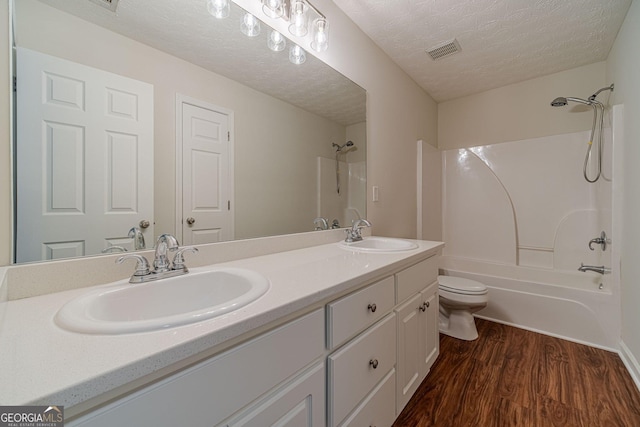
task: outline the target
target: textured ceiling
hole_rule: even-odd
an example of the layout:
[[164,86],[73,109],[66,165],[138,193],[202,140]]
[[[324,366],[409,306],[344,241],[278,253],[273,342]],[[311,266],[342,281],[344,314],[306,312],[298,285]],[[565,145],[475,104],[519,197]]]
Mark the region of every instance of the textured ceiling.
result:
[[[408,74],[438,102],[460,97],[502,86],[596,62],[605,61],[632,0],[333,0],[347,15]],[[424,51],[455,38],[460,44],[462,52],[434,61]]]
[[348,125],[366,121],[366,94],[364,90],[313,56],[308,54],[306,63],[298,66],[291,64],[288,59],[288,48],[280,52],[272,52],[267,47],[268,28],[263,24],[259,37],[249,38],[239,32],[242,10],[232,2],[231,17],[218,21],[207,12],[205,0],[120,0],[116,14],[87,0],[39,0],[44,3],[212,71],[343,125]]

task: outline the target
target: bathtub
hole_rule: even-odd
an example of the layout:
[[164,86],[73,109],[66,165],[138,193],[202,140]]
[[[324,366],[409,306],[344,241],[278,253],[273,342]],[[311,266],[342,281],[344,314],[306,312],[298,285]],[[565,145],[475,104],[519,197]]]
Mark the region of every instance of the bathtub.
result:
[[461,277],[478,281],[483,283],[489,288],[489,305],[474,315],[478,317],[612,351],[618,351],[620,338],[620,310],[614,288],[606,283],[610,276],[604,277],[596,273],[587,273],[559,270],[551,270],[500,264],[449,256],[441,256],[440,274]]

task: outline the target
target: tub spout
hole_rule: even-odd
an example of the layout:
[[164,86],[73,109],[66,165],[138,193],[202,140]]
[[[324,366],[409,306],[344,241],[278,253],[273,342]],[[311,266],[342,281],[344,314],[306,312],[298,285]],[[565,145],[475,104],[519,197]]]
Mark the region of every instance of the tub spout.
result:
[[592,271],[596,272],[600,274],[609,274],[611,271],[611,269],[604,266],[595,266],[585,265],[581,262],[581,266],[577,269],[582,272],[591,271]]

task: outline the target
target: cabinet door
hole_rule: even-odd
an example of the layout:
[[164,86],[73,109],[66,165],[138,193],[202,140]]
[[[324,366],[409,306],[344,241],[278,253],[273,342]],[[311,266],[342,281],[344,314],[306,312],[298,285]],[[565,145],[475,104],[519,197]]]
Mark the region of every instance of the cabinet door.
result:
[[307,372],[301,375],[289,383],[273,392],[268,397],[223,425],[227,427],[262,427],[267,426],[290,427],[325,427],[325,363],[319,363]]
[[416,390],[420,383],[423,370],[423,361],[421,349],[421,345],[424,341],[420,337],[423,328],[424,316],[420,309],[422,302],[422,294],[416,294],[405,303],[396,309],[397,323],[397,343],[398,347],[397,358],[397,367],[396,410],[398,415]]
[[422,324],[423,330],[420,334],[422,341],[421,345],[423,365],[423,378],[427,374],[439,354],[439,303],[437,289],[437,285],[433,285],[421,293],[425,311],[421,314],[423,319]]
[[363,402],[339,427],[361,427],[365,426],[386,427],[392,426],[396,417],[395,414],[395,389],[396,379],[395,370],[392,369]]

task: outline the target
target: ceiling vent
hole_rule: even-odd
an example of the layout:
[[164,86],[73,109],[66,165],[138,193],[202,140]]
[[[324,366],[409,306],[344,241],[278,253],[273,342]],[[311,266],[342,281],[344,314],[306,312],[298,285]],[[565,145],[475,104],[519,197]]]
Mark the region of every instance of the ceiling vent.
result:
[[117,7],[118,3],[119,0],[88,0],[91,2],[95,4],[97,4],[113,12],[116,12]]
[[437,60],[446,57],[450,56],[461,51],[460,45],[456,39],[445,42],[426,51],[433,60]]

